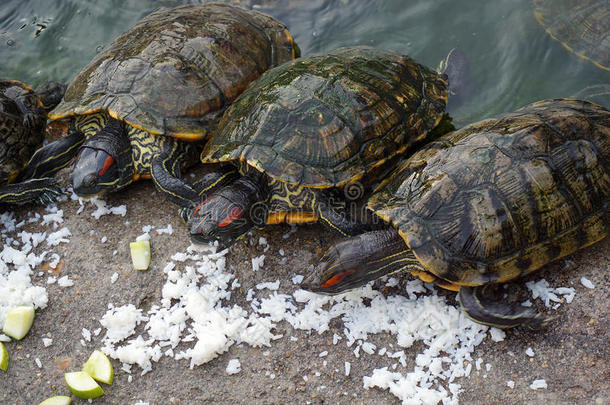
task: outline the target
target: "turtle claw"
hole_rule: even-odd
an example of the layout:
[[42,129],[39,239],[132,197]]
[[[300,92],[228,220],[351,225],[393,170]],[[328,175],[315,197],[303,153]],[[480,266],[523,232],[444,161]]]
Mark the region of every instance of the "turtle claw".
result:
[[40,194],[37,196],[36,201],[41,204],[49,204],[55,202],[59,196],[60,196],[64,193],[58,185],[56,180],[52,178],[37,179],[39,180],[38,187],[42,188],[38,190]]
[[533,315],[533,316],[519,325],[521,327],[533,330],[537,330],[544,329],[551,322],[553,321],[558,317],[554,316],[548,316],[538,313],[534,311],[530,311]]
[[0,190],[0,202],[5,204],[22,205],[31,203],[46,204],[53,202],[63,193],[59,187],[55,179],[47,177],[47,178],[32,179],[17,183],[13,183],[3,187]]

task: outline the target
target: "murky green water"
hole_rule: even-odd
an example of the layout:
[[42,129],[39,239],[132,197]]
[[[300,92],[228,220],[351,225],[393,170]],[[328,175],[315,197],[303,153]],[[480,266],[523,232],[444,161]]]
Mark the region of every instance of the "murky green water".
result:
[[[548,36],[534,18],[532,0],[240,0],[247,6],[262,4],[259,8],[287,24],[304,54],[328,50],[341,46],[365,44],[406,53],[423,63],[435,67],[451,48],[458,47],[465,53],[471,65],[472,83],[468,101],[451,113],[458,123],[463,124],[504,111],[512,110],[529,102],[546,98],[570,96],[589,86],[610,83],[610,74],[573,55]],[[0,5],[0,77],[19,79],[34,85],[46,80],[68,81],[116,36],[125,31],[135,22],[155,9],[203,1],[149,0],[1,0]]]

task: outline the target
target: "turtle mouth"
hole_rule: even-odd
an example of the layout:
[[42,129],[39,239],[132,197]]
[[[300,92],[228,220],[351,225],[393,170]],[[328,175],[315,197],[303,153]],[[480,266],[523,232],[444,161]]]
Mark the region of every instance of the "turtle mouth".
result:
[[207,244],[213,244],[213,241],[211,241],[207,238],[200,234],[196,233],[191,233],[190,236],[191,241],[195,244],[200,244],[198,245]]

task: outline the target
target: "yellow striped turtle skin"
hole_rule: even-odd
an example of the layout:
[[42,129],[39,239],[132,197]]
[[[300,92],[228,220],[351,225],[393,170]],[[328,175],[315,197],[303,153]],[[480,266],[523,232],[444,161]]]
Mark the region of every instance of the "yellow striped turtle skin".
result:
[[610,70],[610,3],[606,0],[534,0],[535,14],[537,20],[546,30],[549,35],[558,41],[568,50],[585,59],[589,60],[601,69]]
[[608,205],[610,201],[610,111],[590,102],[562,99],[537,102],[514,112],[473,124],[451,133],[423,148],[402,165],[369,201],[369,208],[394,226],[430,277],[448,286],[473,286],[503,282],[531,272],[550,262],[598,241],[606,236],[609,228]]

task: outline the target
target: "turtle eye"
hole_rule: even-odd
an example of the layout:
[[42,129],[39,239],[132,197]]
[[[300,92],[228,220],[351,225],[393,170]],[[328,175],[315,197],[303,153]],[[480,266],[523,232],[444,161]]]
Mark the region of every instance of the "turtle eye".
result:
[[105,160],[102,168],[98,173],[99,176],[101,176],[108,171],[109,168],[115,163],[115,159],[112,156],[108,155]]
[[353,269],[351,269],[340,273],[336,274],[320,286],[324,288],[325,288],[334,286],[338,284],[346,277],[355,273],[357,271]]

